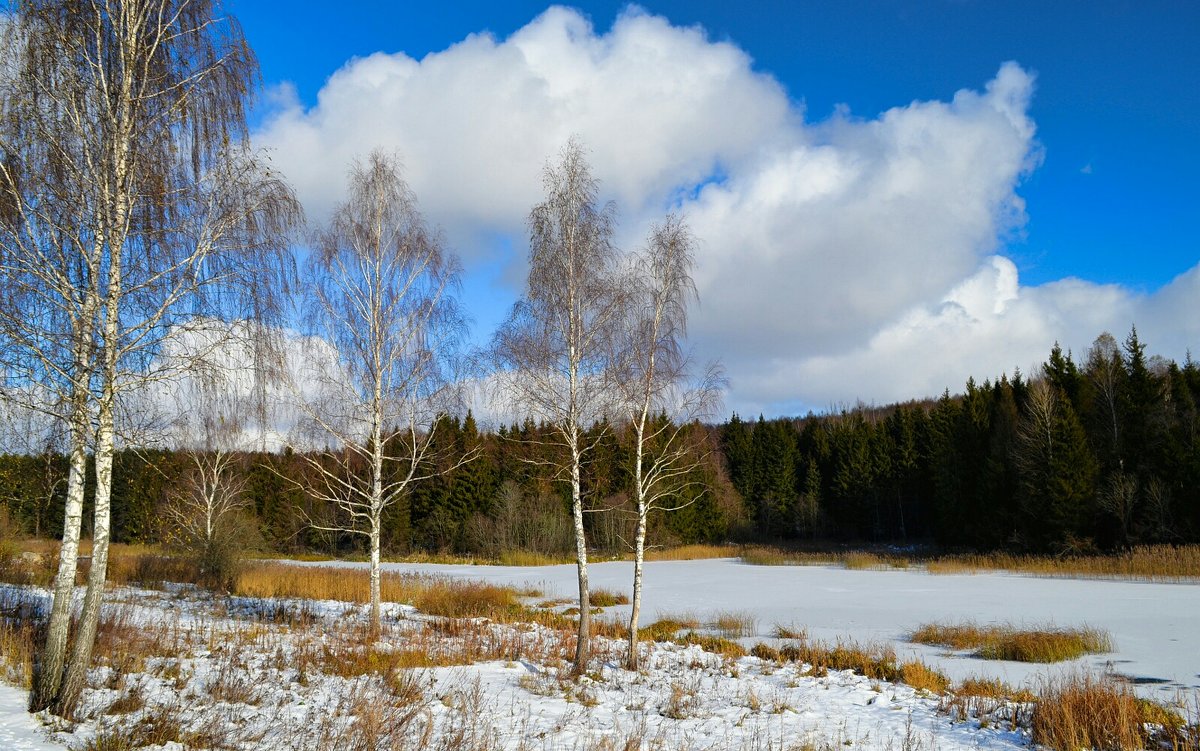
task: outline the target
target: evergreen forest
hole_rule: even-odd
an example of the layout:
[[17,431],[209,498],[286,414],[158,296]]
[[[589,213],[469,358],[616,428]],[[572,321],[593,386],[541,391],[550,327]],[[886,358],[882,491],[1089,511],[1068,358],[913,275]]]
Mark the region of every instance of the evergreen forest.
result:
[[[787,545],[932,546],[936,550],[1065,553],[1110,552],[1142,544],[1200,542],[1200,367],[1149,355],[1134,329],[1122,343],[1103,333],[1079,360],[1056,345],[1038,372],[967,381],[962,393],[886,406],[864,405],[795,418],[749,419],[735,414],[725,423],[687,425],[703,455],[680,486],[675,510],[653,514],[649,537],[654,545],[763,541]],[[427,551],[493,556],[514,550],[565,557],[573,545],[567,486],[546,470],[555,447],[544,426],[529,421],[482,432],[471,413],[439,418],[437,457],[476,456],[465,464],[427,473],[432,478],[414,484],[403,502],[387,509],[383,527],[383,550],[393,555]],[[360,551],[361,537],[322,529],[338,527],[337,510],[308,495],[296,477],[312,471],[311,462],[286,452],[239,454],[237,492],[243,501],[235,533],[249,546],[284,554],[352,555]],[[183,451],[123,449],[116,455],[113,484],[113,539],[125,543],[171,543],[172,528],[164,511],[194,465]],[[620,553],[628,547],[635,519],[629,507],[633,442],[627,428],[606,422],[592,425],[587,438],[597,445],[585,468],[588,540],[597,551]],[[61,529],[67,458],[50,451],[0,457],[0,486],[8,521],[28,535],[51,536]]]

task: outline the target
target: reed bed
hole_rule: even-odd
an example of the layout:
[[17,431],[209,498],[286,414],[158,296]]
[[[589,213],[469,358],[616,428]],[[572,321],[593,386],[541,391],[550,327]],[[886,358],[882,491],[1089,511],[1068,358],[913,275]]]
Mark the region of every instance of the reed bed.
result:
[[1079,577],[1124,579],[1144,581],[1172,581],[1200,579],[1200,545],[1179,546],[1157,545],[1138,547],[1123,553],[1105,556],[1019,556],[1005,553],[947,556],[929,560],[926,564],[927,571],[934,574],[970,574],[979,572],[1000,570],[1051,577]]
[[1019,628],[1010,624],[980,625],[969,621],[957,624],[924,624],[909,635],[909,640],[916,643],[935,645],[957,650],[973,649],[975,656],[985,659],[1040,663],[1051,663],[1074,659],[1087,654],[1096,654],[1114,651],[1114,646],[1110,634],[1092,627],[1066,628],[1048,626],[1029,628]]
[[645,561],[678,561],[732,558],[738,558],[742,549],[734,545],[694,544],[662,548],[655,548],[645,551]]
[[899,662],[893,648],[886,644],[863,644],[850,640],[839,640],[832,644],[800,638],[789,642],[778,648],[762,643],[756,644],[749,653],[766,661],[808,664],[810,673],[816,676],[825,676],[829,670],[848,670],[872,679],[907,684],[917,689],[940,695],[948,689],[950,682],[946,676],[921,661]]
[[[523,610],[520,597],[537,595],[533,592],[474,581],[457,580],[441,577],[383,572],[381,576],[381,597],[384,601],[410,604],[425,614],[456,618],[473,617],[489,617],[495,619],[507,619]],[[257,598],[292,598],[363,603],[369,602],[369,580],[365,571],[349,570],[343,567],[297,566],[281,563],[257,563],[249,566],[237,577],[233,594]]]
[[1130,751],[1152,747],[1150,730],[1146,727],[1142,704],[1130,688],[1111,679],[1082,675],[1049,681],[1041,689],[1030,720],[1031,739],[1035,744],[1057,751],[1076,751],[1080,749],[1098,749],[1120,751]]

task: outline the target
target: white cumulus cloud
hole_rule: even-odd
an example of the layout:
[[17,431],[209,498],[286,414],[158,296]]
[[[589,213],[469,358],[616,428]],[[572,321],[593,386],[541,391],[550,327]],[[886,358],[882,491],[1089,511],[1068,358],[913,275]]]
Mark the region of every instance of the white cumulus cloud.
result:
[[525,240],[524,217],[540,196],[541,167],[574,134],[586,144],[604,192],[619,204],[623,244],[636,245],[650,223],[669,210],[683,211],[700,240],[696,278],[702,299],[691,328],[698,359],[722,358],[732,382],[728,407],[745,412],[781,412],[863,400],[881,402],[957,390],[972,373],[981,378],[1040,362],[1056,339],[1080,351],[1103,329],[1121,336],[1135,322],[1155,351],[1179,358],[1196,339],[1200,266],[1152,295],[1073,279],[1025,288],[1003,250],[1027,220],[1018,185],[1042,155],[1028,107],[1035,92],[1035,75],[1015,63],[1002,63],[992,81],[967,83],[944,101],[914,101],[865,118],[845,111],[814,123],[776,80],[755,68],[747,51],[634,8],[622,13],[608,31],[598,31],[579,12],[555,6],[504,40],[482,33],[421,59],[381,53],[349,61],[325,83],[314,106],[305,108],[283,85],[275,91],[275,109],[256,134],[318,220],[337,202],[349,160],[378,145],[397,149],[424,210],[466,258],[468,272],[496,263],[505,239],[517,250],[507,277],[519,284]]

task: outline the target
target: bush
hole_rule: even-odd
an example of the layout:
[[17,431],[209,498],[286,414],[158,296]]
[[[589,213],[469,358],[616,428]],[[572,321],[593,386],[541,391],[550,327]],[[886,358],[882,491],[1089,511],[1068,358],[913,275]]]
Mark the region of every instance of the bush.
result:
[[[194,582],[204,587],[228,593],[233,592],[249,554],[262,548],[262,540],[252,517],[245,513],[229,513],[221,518],[212,536],[208,538],[199,535],[193,536],[182,534],[177,535],[172,546],[176,551],[194,570]],[[186,575],[186,569],[168,566],[167,569],[180,576]]]
[[496,559],[513,550],[525,551],[551,557],[568,556],[573,550],[573,529],[569,516],[562,513],[561,501],[557,496],[547,493],[525,493],[515,482],[505,481],[498,491],[489,514],[476,514],[467,521],[463,536],[466,550]]

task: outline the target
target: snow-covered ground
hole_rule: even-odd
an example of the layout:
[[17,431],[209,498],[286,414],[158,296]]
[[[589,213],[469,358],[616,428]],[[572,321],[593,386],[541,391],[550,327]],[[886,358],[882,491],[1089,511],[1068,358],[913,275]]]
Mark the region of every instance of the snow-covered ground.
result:
[[[248,615],[279,610],[206,596],[118,589],[112,605],[114,629],[137,626],[152,643],[138,652],[145,656],[93,669],[78,724],[59,723],[50,737],[24,710],[25,693],[9,687],[0,688],[0,749],[77,748],[99,734],[167,732],[168,741],[150,747],[174,750],[201,743],[203,747],[248,749],[439,748],[447,751],[660,749],[664,751],[806,749],[826,751],[848,747],[893,751],[1026,748],[1028,736],[1003,724],[955,721],[938,710],[938,699],[903,685],[890,685],[837,670],[815,677],[802,665],[765,662],[753,657],[730,660],[689,645],[651,644],[638,673],[619,667],[620,644],[599,638],[592,671],[577,682],[559,678],[567,668],[560,635],[540,627],[485,624],[484,633],[500,645],[524,644],[521,657],[413,671],[411,684],[395,680],[395,674],[338,676],[338,649],[359,649],[364,609],[331,602],[305,604],[305,625],[246,619]],[[403,649],[438,626],[410,608],[389,606],[384,648]],[[405,686],[420,688],[415,700]]]
[[[343,657],[367,645],[360,636],[366,609],[333,602],[301,603],[226,599],[187,590],[156,592],[120,588],[112,598],[110,635],[146,642],[136,660],[108,656],[92,674],[81,723],[56,725],[52,736],[24,711],[25,692],[0,685],[0,749],[57,749],[80,746],[95,735],[161,727],[168,716],[177,724],[159,748],[177,750],[188,739],[214,747],[249,749],[409,748],[609,751],[613,749],[873,749],[892,751],[1028,748],[1028,735],[1000,721],[957,721],[939,710],[939,700],[906,686],[884,684],[845,671],[812,676],[804,665],[719,657],[695,647],[652,643],[638,673],[621,668],[622,644],[598,638],[592,672],[577,682],[561,679],[570,647],[563,634],[536,626],[480,623],[463,634],[404,606],[388,605],[383,650],[436,652],[468,641],[491,657],[469,664],[422,668],[399,681],[395,672],[342,673]],[[691,614],[703,622],[721,611],[749,614],[759,634],[744,641],[768,641],[776,625],[807,629],[810,638],[893,641],[901,658],[915,652],[954,676],[997,675],[1018,683],[1050,669],[948,656],[903,642],[905,632],[924,622],[966,620],[1090,626],[1111,631],[1119,652],[1079,661],[1089,668],[1170,680],[1173,690],[1200,684],[1195,624],[1200,623],[1200,586],[1052,579],[1005,575],[935,576],[919,571],[853,571],[832,567],[757,567],[726,559],[648,564],[645,624],[663,615]],[[390,569],[537,587],[548,597],[573,595],[573,566],[526,568],[388,564]],[[601,563],[590,568],[593,586],[627,592],[630,564]],[[45,598],[45,592],[23,589],[19,596]],[[1140,686],[1168,699],[1157,684]]]
[[37,719],[26,711],[28,696],[24,690],[6,684],[0,681],[0,749],[7,751],[59,751],[63,745],[48,741],[45,730]]
[[[647,562],[642,624],[667,615],[689,613],[703,619],[721,611],[747,613],[755,618],[758,634],[744,642],[768,641],[776,625],[804,627],[811,638],[832,641],[839,638],[892,642],[899,656],[918,656],[956,680],[971,676],[993,676],[1015,685],[1038,682],[1038,677],[1082,668],[1115,672],[1135,680],[1140,693],[1150,697],[1169,700],[1178,692],[1200,689],[1200,584],[1167,584],[1127,581],[1052,578],[1000,573],[932,575],[919,568],[899,570],[849,570],[836,566],[755,566],[733,559]],[[1110,632],[1117,651],[1050,666],[984,660],[962,655],[947,656],[944,649],[911,644],[905,636],[922,623],[955,622],[967,619],[985,623],[1074,627],[1086,625]],[[550,596],[571,597],[577,589],[575,566],[515,567],[388,563],[385,570],[434,574],[506,584],[538,586]],[[625,561],[590,564],[588,573],[592,586],[630,593],[633,566]],[[627,614],[628,608],[615,607],[605,612]]]

